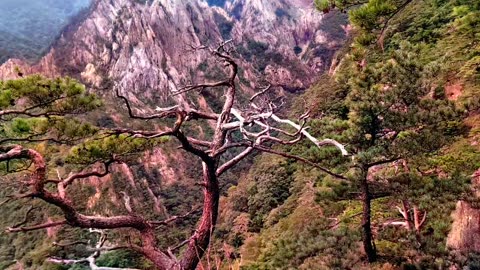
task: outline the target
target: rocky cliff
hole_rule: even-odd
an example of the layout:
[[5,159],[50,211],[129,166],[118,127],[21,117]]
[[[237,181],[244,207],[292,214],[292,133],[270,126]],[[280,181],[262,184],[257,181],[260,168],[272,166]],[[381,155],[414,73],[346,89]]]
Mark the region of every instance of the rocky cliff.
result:
[[[243,91],[248,92],[269,82],[291,92],[303,90],[313,83],[318,74],[328,69],[336,50],[342,45],[346,35],[341,25],[346,19],[338,14],[323,15],[315,11],[309,0],[236,0],[216,1],[216,6],[203,0],[96,0],[88,11],[68,26],[49,52],[36,64],[30,66],[27,61],[12,58],[0,67],[0,79],[14,78],[24,74],[40,73],[50,77],[66,75],[79,79],[93,91],[103,96],[106,101],[106,108],[96,120],[99,125],[107,126],[116,123],[131,124],[109,98],[116,87],[140,108],[153,108],[175,102],[194,103],[214,109],[215,98],[221,98],[221,93],[215,92],[210,98],[199,95],[183,97],[173,100],[169,92],[189,83],[216,80],[224,75],[223,67],[205,50],[193,51],[192,46],[206,45],[212,47],[225,40],[232,39],[240,68],[238,82]],[[122,210],[117,203],[122,201],[121,192],[129,192],[133,207],[165,216],[188,212],[191,206],[200,201],[201,192],[195,184],[199,176],[197,168],[202,167],[181,153],[170,151],[178,146],[171,144],[143,154],[141,165],[132,168],[120,167],[113,168],[113,177],[89,180],[92,185],[79,185],[74,189],[79,201],[88,201],[86,208],[93,213],[109,213]],[[13,247],[7,250],[0,250],[0,266],[13,260],[26,261],[30,253],[22,248]],[[0,235],[0,242],[18,241],[23,243],[22,236]],[[46,236],[40,234],[37,240],[32,241],[32,254],[39,249]],[[222,186],[236,181],[237,177],[230,177]],[[6,220],[2,226],[15,221]],[[177,160],[186,160],[185,165]],[[8,208],[4,212],[14,212]]]
[[16,76],[15,67],[20,67],[23,73],[41,73],[48,76],[67,75],[75,77],[93,88],[106,89],[117,86],[134,101],[141,105],[146,100],[167,102],[170,91],[190,82],[211,80],[222,75],[222,70],[206,51],[192,51],[190,46],[205,45],[214,46],[223,40],[230,39],[234,41],[242,68],[240,79],[242,87],[247,90],[257,87],[260,80],[267,80],[291,91],[305,89],[314,81],[315,75],[328,68],[335,50],[340,47],[346,34],[340,26],[343,21],[341,16],[336,15],[324,16],[315,11],[310,0],[285,0],[279,1],[257,0],[229,0],[217,6],[211,6],[203,0],[166,0],[144,1],[122,0],[96,0],[87,15],[69,26],[56,42],[49,53],[36,64],[31,66],[20,60],[11,59],[0,67],[0,78],[11,78]]

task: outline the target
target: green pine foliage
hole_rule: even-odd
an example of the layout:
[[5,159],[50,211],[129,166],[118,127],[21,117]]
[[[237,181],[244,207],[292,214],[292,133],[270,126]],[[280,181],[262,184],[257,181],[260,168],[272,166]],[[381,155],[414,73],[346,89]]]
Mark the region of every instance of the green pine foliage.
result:
[[[342,53],[342,60],[334,76],[322,75],[316,84],[292,105],[292,115],[300,115],[307,106],[314,118],[309,122],[310,132],[318,138],[332,138],[344,143],[353,157],[341,158],[335,148],[316,148],[307,142],[278,149],[307,159],[348,177],[351,181],[338,180],[302,163],[278,162],[270,155],[262,156],[238,186],[230,189],[225,200],[230,203],[220,226],[225,231],[232,231],[226,238],[241,234],[242,245],[236,249],[242,259],[242,269],[438,269],[453,266],[478,265],[475,254],[466,255],[461,259],[447,248],[446,241],[452,225],[451,214],[458,200],[468,201],[473,207],[479,207],[478,200],[472,193],[471,176],[480,166],[480,149],[477,145],[479,125],[477,113],[479,84],[478,56],[480,52],[478,18],[479,4],[474,1],[448,0],[413,1],[403,8],[404,1],[377,1],[371,0],[362,5],[357,1],[315,1],[319,10],[347,9],[354,28],[354,39]],[[401,164],[388,164],[375,169],[370,175],[370,183],[373,194],[372,214],[375,242],[380,258],[378,263],[368,266],[364,262],[360,231],[362,205],[358,199],[359,193],[355,166],[397,157],[405,160],[408,170]],[[276,164],[276,172],[281,173],[284,168],[289,172],[288,193],[275,192],[284,184],[282,179],[277,187],[270,187],[265,194],[263,207],[268,210],[268,202],[281,202],[267,213],[261,210],[249,211],[247,202],[258,200],[259,193],[250,193],[264,174],[269,174],[271,164]],[[425,224],[417,234],[402,227],[386,225],[393,220],[403,219],[396,207],[401,205],[403,199],[427,213]],[[246,219],[251,231],[239,230],[239,223],[244,224]],[[460,85],[461,94],[451,95],[455,85]],[[381,32],[384,36],[381,45],[378,40]],[[260,187],[273,181],[265,179]]]
[[149,139],[135,138],[125,135],[109,136],[105,138],[95,138],[88,140],[83,143],[72,148],[66,161],[70,163],[83,164],[91,164],[97,161],[107,161],[111,159],[115,156],[119,157],[136,153],[141,153],[169,140],[166,138],[162,138],[153,140]]
[[[98,162],[105,162],[113,158],[135,163],[141,154],[169,141],[162,139],[154,139],[148,140],[125,135],[110,135],[108,128],[96,126],[96,117],[101,114],[103,103],[96,95],[90,93],[82,84],[71,78],[62,78],[50,79],[35,75],[14,80],[0,81],[0,145],[18,144],[35,149],[43,155],[47,163],[49,179],[57,179],[58,174],[67,175],[71,172],[79,172]],[[53,256],[74,259],[91,256],[91,252],[83,246],[76,246],[71,249],[52,246],[52,242],[88,240],[93,243],[97,241],[86,230],[63,228],[48,234],[44,231],[20,234],[0,233],[0,269],[5,269],[19,261],[29,269],[87,269],[85,265],[61,266],[46,262],[46,258]],[[150,195],[146,191],[146,178],[153,178],[149,175],[143,175],[137,186],[129,187],[129,177],[119,173],[113,173],[111,182],[103,186],[79,183],[69,188],[69,193],[78,210],[86,214],[106,213],[111,214],[125,214],[125,210],[118,206],[118,199],[111,195],[124,191],[136,198],[144,205],[135,204],[141,209],[154,209]],[[25,213],[33,206],[35,211],[29,214],[28,224],[44,223],[47,218],[61,219],[61,213],[56,209],[36,200],[8,200],[10,195],[28,191],[22,183],[22,173],[30,168],[31,164],[25,161],[0,162],[0,183],[2,187],[0,195],[2,213],[10,213],[0,223],[0,227],[7,228],[23,220]],[[99,261],[106,266],[150,268],[146,262],[136,254],[118,252],[102,256]],[[124,240],[121,233],[109,232],[110,239]],[[154,219],[156,214],[141,210]],[[99,195],[101,199],[95,202],[90,199]],[[145,169],[138,168],[138,174],[145,173]]]
[[86,93],[85,87],[73,79],[69,78],[46,79],[38,75],[33,75],[22,79],[5,81],[0,82],[0,109],[20,107],[26,108],[38,106],[39,110],[47,111],[51,113],[60,115],[65,114],[79,114],[87,112],[98,107],[101,103],[94,95]]

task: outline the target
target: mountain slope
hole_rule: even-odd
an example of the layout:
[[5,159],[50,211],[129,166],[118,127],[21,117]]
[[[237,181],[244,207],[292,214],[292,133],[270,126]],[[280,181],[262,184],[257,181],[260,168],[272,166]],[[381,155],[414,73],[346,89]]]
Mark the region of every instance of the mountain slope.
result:
[[[328,70],[336,50],[341,47],[347,33],[342,26],[345,22],[344,16],[337,14],[322,15],[315,11],[310,3],[296,0],[275,2],[259,0],[245,0],[226,1],[222,7],[212,7],[204,1],[176,0],[138,1],[126,0],[98,0],[93,5],[88,14],[69,25],[47,54],[37,64],[31,65],[21,60],[11,59],[0,67],[0,79],[19,77],[18,70],[24,74],[39,73],[51,77],[68,75],[77,78],[88,86],[89,90],[101,95],[106,103],[105,110],[91,117],[98,125],[111,127],[117,125],[135,127],[139,125],[130,119],[114,97],[114,89],[123,92],[141,112],[151,112],[156,106],[171,105],[175,102],[187,106],[205,106],[215,111],[215,101],[222,99],[222,93],[194,93],[185,97],[172,98],[169,92],[191,82],[212,81],[222,77],[224,71],[206,50],[192,51],[191,46],[207,45],[215,46],[224,39],[232,39],[236,49],[235,55],[240,63],[239,82],[242,96],[269,82],[277,86],[279,92],[294,92],[304,90],[315,81],[316,74]],[[190,207],[200,200],[201,193],[196,185],[199,175],[197,169],[202,167],[186,155],[173,151],[178,146],[172,143],[144,154],[139,161],[140,165],[130,168],[123,166],[114,166],[112,177],[89,179],[87,183],[75,186],[73,195],[82,205],[87,213],[122,213],[120,192],[129,191],[133,206],[149,215],[167,217],[188,212]],[[0,266],[10,265],[17,259],[19,264],[30,269],[45,269],[45,254],[63,254],[50,245],[53,240],[68,240],[72,234],[88,237],[84,232],[68,229],[41,234],[0,235],[0,243],[16,243],[11,246],[4,244],[0,252]],[[182,241],[188,234],[192,220],[172,230],[166,229],[165,245]],[[21,216],[20,205],[13,204],[6,207],[4,211],[12,214],[9,219],[0,222],[5,228]],[[236,183],[239,175],[226,175],[222,181],[223,189]],[[63,158],[61,152],[55,161],[61,163]],[[208,133],[208,124],[199,131]],[[12,190],[5,190],[4,197]],[[78,254],[73,250],[67,255]],[[28,241],[29,247],[21,246]],[[152,124],[151,129],[160,128]]]
[[[480,67],[479,18],[480,6],[477,2],[459,0],[441,1],[419,1],[413,0],[393,18],[385,32],[384,47],[378,46],[374,35],[369,46],[359,44],[362,40],[368,44],[368,37],[356,35],[354,41],[344,48],[339,66],[330,74],[326,74],[297,101],[296,109],[306,105],[314,116],[309,125],[317,136],[344,136],[341,130],[349,127],[341,122],[347,119],[355,119],[356,115],[347,109],[346,102],[369,109],[376,105],[362,105],[358,99],[347,101],[349,93],[369,86],[368,80],[375,76],[360,78],[363,71],[373,69],[385,63],[398,63],[393,56],[407,44],[419,50],[418,62],[426,68],[426,84],[432,84],[431,93],[420,98],[453,101],[463,114],[463,133],[456,135],[451,143],[439,150],[430,152],[423,158],[412,156],[403,162],[373,169],[369,184],[377,193],[372,201],[372,225],[376,249],[380,260],[373,264],[366,264],[366,255],[361,245],[362,211],[357,184],[337,180],[310,166],[287,161],[270,156],[262,156],[236,187],[232,187],[223,201],[222,221],[219,227],[225,233],[224,240],[217,247],[228,246],[234,255],[231,264],[241,265],[245,269],[477,269],[479,264],[478,222],[479,218],[478,171],[480,167],[479,120]],[[353,177],[354,171],[343,168],[343,163],[327,151],[321,152],[304,144],[280,149],[313,160],[337,172],[344,170],[349,177]],[[383,77],[386,83],[376,91],[389,91],[388,78]],[[407,213],[410,224],[406,224],[402,212]],[[358,80],[362,82],[351,87],[347,85]],[[430,118],[440,115],[431,111]],[[411,231],[413,226],[418,226],[418,231]],[[333,112],[334,119],[328,119]]]
[[88,8],[91,0],[76,0],[72,1],[46,0],[31,1],[25,0],[3,0],[1,4],[0,15],[0,64],[12,57],[24,58],[30,61],[38,60],[40,56],[46,52],[65,26],[69,23],[71,19],[84,9]]
[[328,36],[327,30],[322,30],[322,25],[331,20],[342,23],[336,15],[324,17],[316,12],[311,5],[303,1],[283,1],[273,4],[269,1],[228,1],[225,5],[225,9],[209,6],[205,1],[171,1],[163,0],[145,4],[129,0],[117,0],[113,1],[97,1],[88,17],[67,29],[50,52],[37,64],[31,67],[17,60],[11,60],[0,68],[0,78],[14,77],[13,66],[20,66],[25,73],[38,72],[51,76],[60,75],[69,75],[79,78],[94,88],[103,89],[113,82],[131,97],[139,97],[168,102],[169,92],[191,81],[202,81],[206,76],[215,77],[221,74],[215,74],[215,64],[207,52],[189,52],[190,45],[206,45],[213,46],[225,38],[232,38],[238,49],[244,70],[242,74],[246,89],[255,88],[260,76],[291,91],[305,89],[314,81],[314,77],[304,75],[328,69],[333,55],[345,37],[345,32],[339,27],[330,31],[338,32]]

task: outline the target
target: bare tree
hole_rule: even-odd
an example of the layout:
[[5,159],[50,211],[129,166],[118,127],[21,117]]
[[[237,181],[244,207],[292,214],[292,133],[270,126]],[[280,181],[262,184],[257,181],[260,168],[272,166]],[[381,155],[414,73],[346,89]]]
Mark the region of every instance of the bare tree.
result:
[[413,205],[413,210],[408,200],[402,200],[402,204],[401,207],[397,206],[397,211],[402,215],[402,220],[394,220],[384,223],[384,225],[399,226],[404,227],[406,230],[415,232],[416,235],[419,235],[421,230],[425,223],[427,216],[427,211],[421,213],[421,212],[416,205]]
[[[328,145],[338,148],[343,155],[348,154],[343,145],[334,140],[328,139],[319,140],[311,135],[305,125],[308,112],[299,117],[299,123],[278,116],[279,105],[269,100],[266,96],[269,86],[252,96],[248,105],[241,108],[236,102],[238,65],[231,55],[232,45],[230,40],[220,44],[217,48],[211,49],[205,46],[191,47],[195,50],[208,50],[212,56],[225,65],[229,75],[223,80],[200,84],[189,85],[172,92],[172,96],[181,95],[189,92],[209,89],[224,92],[223,106],[220,112],[205,112],[179,105],[167,108],[157,108],[157,113],[152,115],[137,115],[128,99],[116,89],[117,97],[123,100],[131,118],[145,120],[173,118],[177,120],[173,126],[162,131],[134,130],[121,128],[104,131],[106,135],[121,134],[148,139],[163,137],[171,137],[177,139],[183,150],[194,155],[202,161],[203,177],[202,185],[204,194],[202,213],[194,232],[187,240],[161,251],[157,242],[156,227],[167,225],[181,218],[187,218],[191,213],[161,221],[147,219],[133,213],[126,215],[108,217],[90,216],[80,213],[66,191],[74,181],[93,176],[100,177],[109,173],[109,165],[120,161],[114,157],[103,163],[104,170],[88,170],[72,174],[65,179],[47,180],[47,165],[43,156],[35,150],[19,145],[0,145],[0,162],[14,160],[28,160],[32,162],[33,170],[28,180],[29,193],[19,194],[15,198],[37,198],[59,208],[63,213],[64,219],[28,226],[15,226],[7,230],[11,232],[23,232],[61,226],[68,226],[102,230],[107,229],[130,228],[139,232],[141,244],[129,243],[126,247],[146,257],[159,269],[195,269],[208,249],[217,220],[220,194],[219,177],[255,151],[266,152],[305,162],[320,169],[324,172],[338,178],[347,179],[307,160],[272,149],[273,144],[291,145],[305,138],[320,148]],[[187,121],[209,120],[214,128],[213,135],[208,140],[189,136],[182,129]],[[234,149],[240,149],[237,155],[225,161],[221,158]],[[57,192],[53,192],[45,187],[48,182],[57,186]],[[234,140],[232,134],[237,132],[243,137],[239,140]],[[129,201],[128,195],[124,194],[126,208]]]

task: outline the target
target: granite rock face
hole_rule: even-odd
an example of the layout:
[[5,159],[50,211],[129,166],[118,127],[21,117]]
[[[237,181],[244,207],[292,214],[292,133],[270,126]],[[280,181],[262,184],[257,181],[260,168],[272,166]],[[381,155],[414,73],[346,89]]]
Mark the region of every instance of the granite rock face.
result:
[[[15,78],[14,67],[20,67],[23,73],[41,73],[47,76],[67,75],[75,77],[95,89],[103,90],[117,87],[134,101],[141,105],[145,100],[168,103],[176,101],[169,98],[170,91],[192,82],[213,80],[222,76],[223,70],[207,51],[192,51],[192,46],[207,45],[212,47],[223,40],[232,39],[242,68],[240,75],[241,86],[246,92],[259,86],[261,81],[268,81],[290,91],[302,90],[309,86],[318,74],[328,69],[335,51],[342,45],[345,34],[339,25],[342,20],[338,14],[325,16],[314,10],[310,0],[284,0],[280,1],[258,0],[227,0],[222,7],[212,6],[202,0],[164,0],[144,1],[122,0],[96,0],[88,14],[68,27],[49,52],[36,64],[32,66],[13,58],[0,67],[0,78]],[[185,102],[179,98],[176,102]]]
[[[447,239],[447,247],[459,252],[467,254],[470,253],[476,253],[480,252],[480,210],[473,207],[471,203],[466,201],[458,201],[455,210],[452,214],[453,224],[452,222],[452,227]],[[480,195],[480,170],[477,170],[472,176],[472,188],[477,199]]]
[[452,217],[454,221],[450,232],[447,241],[447,246],[457,251],[469,253],[470,252],[480,252],[480,210],[472,208],[470,204],[464,201],[459,201],[456,206],[456,210],[452,213]]

